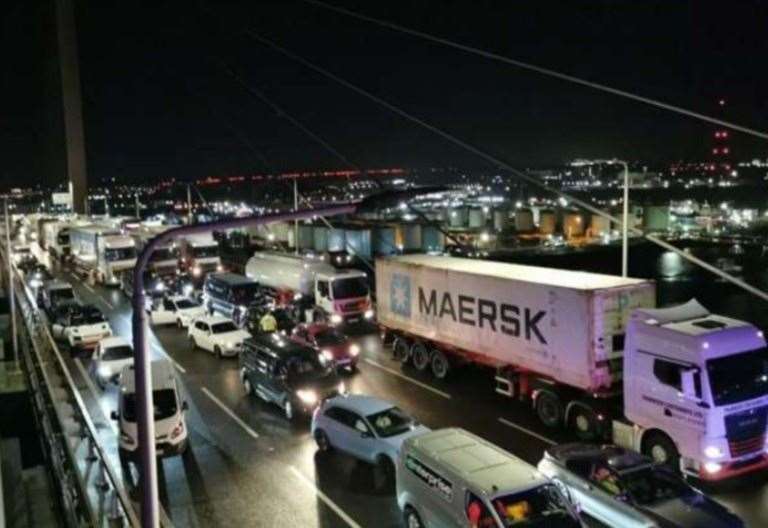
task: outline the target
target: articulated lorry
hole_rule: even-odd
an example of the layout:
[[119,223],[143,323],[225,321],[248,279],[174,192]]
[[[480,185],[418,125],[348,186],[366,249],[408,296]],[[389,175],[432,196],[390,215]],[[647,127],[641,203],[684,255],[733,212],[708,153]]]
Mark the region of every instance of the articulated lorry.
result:
[[[163,277],[176,274],[179,269],[179,252],[176,245],[172,240],[162,245],[155,248],[150,257],[148,265],[148,270],[158,276]],[[150,240],[171,228],[173,226],[147,226],[143,225],[131,230],[130,234],[135,243],[137,253],[141,252],[146,245]]]
[[311,307],[312,313],[311,318],[315,320],[326,320],[335,324],[346,322],[351,323],[374,318],[366,273],[358,270],[339,270],[327,263],[305,258],[301,256],[274,252],[257,252],[247,262],[245,272],[248,277],[258,282],[261,287],[272,289],[280,303],[285,304],[295,301],[301,305]]
[[130,236],[123,234],[121,230],[113,227],[96,224],[71,227],[69,233],[71,254],[75,267],[93,283],[114,286],[122,285],[122,275],[136,267],[136,253],[135,242]]
[[695,301],[669,308],[655,308],[655,286],[652,281],[469,259],[415,255],[381,259],[376,262],[377,317],[383,331],[393,337],[393,352],[398,359],[442,379],[462,364],[473,363],[495,368],[495,392],[531,403],[541,422],[550,427],[569,427],[582,439],[605,439],[641,452],[699,478],[717,480],[767,467],[766,430],[768,423],[768,353],[763,333],[748,323],[710,313]]
[[207,273],[223,271],[218,244],[211,233],[202,233],[194,235],[188,235],[181,237],[179,241],[181,256],[181,261],[184,268],[197,282],[201,282]]

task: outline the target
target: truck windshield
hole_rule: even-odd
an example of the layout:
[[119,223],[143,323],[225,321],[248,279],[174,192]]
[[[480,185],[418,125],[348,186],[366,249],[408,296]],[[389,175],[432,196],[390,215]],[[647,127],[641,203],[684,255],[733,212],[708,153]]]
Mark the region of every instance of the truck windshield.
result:
[[516,527],[578,528],[581,524],[572,513],[559,489],[554,484],[547,484],[524,492],[495,498],[490,502],[501,519],[503,528]]
[[70,242],[69,234],[67,233],[60,233],[57,237],[57,241],[59,245],[68,245]]
[[369,293],[368,286],[365,277],[352,277],[348,278],[337,279],[332,281],[333,294],[333,298],[337,300],[342,299],[366,297]]
[[155,262],[175,260],[177,257],[177,251],[172,248],[160,248],[154,250],[150,259],[151,262]]
[[124,248],[109,248],[105,249],[105,260],[109,262],[124,260],[130,260],[136,258],[136,251],[134,247],[128,247]]
[[201,258],[218,257],[219,255],[218,246],[201,246],[193,247],[192,252],[196,258]]
[[[171,417],[176,414],[178,408],[174,389],[153,390],[154,416],[155,421]],[[124,395],[123,418],[129,422],[136,422],[136,397],[135,393],[129,393]]]
[[718,406],[736,403],[768,394],[768,347],[710,360],[706,362],[714,404]]

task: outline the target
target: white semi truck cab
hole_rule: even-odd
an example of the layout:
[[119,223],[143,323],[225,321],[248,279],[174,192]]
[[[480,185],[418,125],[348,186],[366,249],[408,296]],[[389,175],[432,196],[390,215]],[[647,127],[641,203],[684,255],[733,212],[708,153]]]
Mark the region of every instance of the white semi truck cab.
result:
[[[150,257],[148,264],[148,269],[160,276],[166,276],[175,274],[179,268],[179,252],[175,242],[169,241],[162,245],[155,248]],[[135,241],[138,253],[143,249],[150,240],[171,228],[173,226],[149,226],[143,225],[130,233]]]
[[374,312],[372,307],[366,272],[350,269],[338,270],[329,264],[295,255],[272,252],[256,252],[246,265],[246,275],[264,287],[274,289],[279,299],[285,302],[302,298],[314,299],[314,310],[333,323],[354,322],[373,318]]
[[614,442],[648,453],[658,461],[679,461],[682,472],[708,480],[718,480],[767,467],[766,436],[768,413],[768,351],[763,333],[749,323],[712,314],[694,300],[682,305],[669,308],[634,310],[628,325],[624,355],[624,414],[631,424],[613,423]]
[[108,226],[91,225],[70,228],[70,242],[72,255],[76,265],[86,273],[94,282],[115,286],[121,284],[123,274],[134,268],[136,264],[136,253],[135,242],[130,236],[122,234],[121,231]]
[[223,271],[218,243],[209,232],[204,234],[190,235],[180,238],[182,262],[188,272],[196,279],[202,279],[207,273]]

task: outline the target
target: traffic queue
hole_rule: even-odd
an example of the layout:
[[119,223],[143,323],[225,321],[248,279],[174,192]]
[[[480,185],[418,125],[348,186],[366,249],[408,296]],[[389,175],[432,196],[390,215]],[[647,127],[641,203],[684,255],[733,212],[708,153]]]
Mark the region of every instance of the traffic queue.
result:
[[[186,334],[190,347],[235,360],[244,393],[271,403],[287,420],[310,419],[310,432],[321,455],[334,450],[373,466],[380,487],[394,490],[406,527],[506,527],[517,526],[576,527],[587,521],[608,526],[666,526],[737,527],[743,525],[737,516],[690,485],[671,461],[611,445],[583,443],[555,446],[544,454],[537,468],[472,433],[456,428],[431,430],[393,403],[371,396],[350,393],[343,377],[356,373],[361,349],[343,330],[348,325],[373,321],[374,310],[364,273],[307,263],[297,255],[257,255],[246,265],[246,276],[222,271],[220,261],[163,279],[149,283],[147,311],[152,325],[174,325]],[[102,389],[113,383],[119,386],[112,418],[118,422],[120,455],[127,464],[138,453],[133,352],[129,342],[113,333],[108,321],[97,307],[79,302],[72,287],[43,268],[28,264],[29,257],[22,256],[29,286],[36,289],[39,307],[49,316],[52,336],[71,350],[91,357],[91,374]],[[189,404],[182,398],[171,361],[153,360],[152,377],[158,457],[182,455],[190,446],[185,416]],[[400,270],[388,277],[382,272],[378,278],[395,281],[387,285],[389,326],[397,326],[392,351],[405,363],[419,361],[426,341],[414,338],[413,327],[395,325],[393,317],[410,316],[412,298],[424,310],[443,317],[446,303],[406,289],[406,275]],[[488,304],[477,308],[478,322],[515,324],[502,310],[491,317]],[[288,286],[268,273],[270,261],[285,270],[293,266],[307,273],[292,274]],[[426,353],[454,357],[460,350],[433,346]],[[460,317],[472,316],[462,299],[458,299]],[[196,256],[211,259],[210,247]],[[525,324],[537,324],[526,314]],[[191,256],[197,246],[187,245]],[[649,312],[660,319],[666,314]]]

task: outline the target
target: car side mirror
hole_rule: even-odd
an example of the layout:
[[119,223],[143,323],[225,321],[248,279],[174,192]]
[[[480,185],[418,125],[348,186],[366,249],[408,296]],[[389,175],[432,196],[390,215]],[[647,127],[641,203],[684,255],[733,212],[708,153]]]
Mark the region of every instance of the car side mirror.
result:
[[189,409],[189,405],[187,401],[183,401],[181,407],[182,411],[188,411]]
[[116,421],[119,420],[119,415],[118,411],[113,410],[112,412],[111,410],[110,417],[111,419]]

